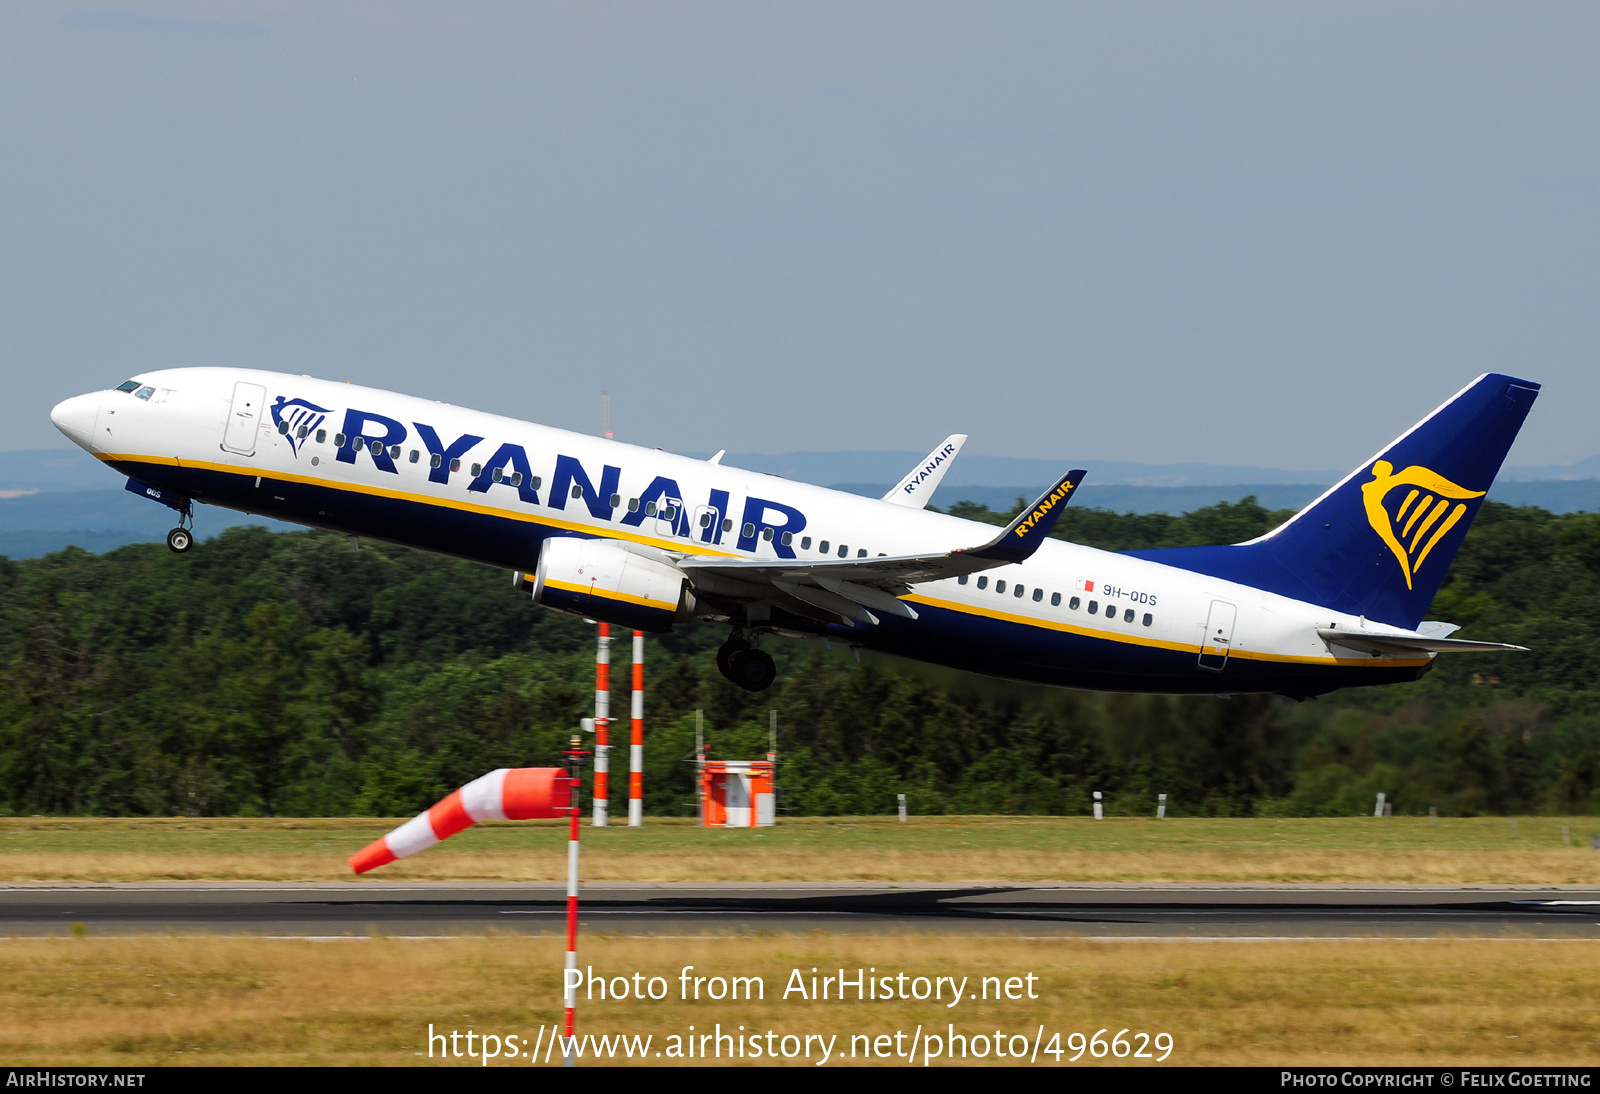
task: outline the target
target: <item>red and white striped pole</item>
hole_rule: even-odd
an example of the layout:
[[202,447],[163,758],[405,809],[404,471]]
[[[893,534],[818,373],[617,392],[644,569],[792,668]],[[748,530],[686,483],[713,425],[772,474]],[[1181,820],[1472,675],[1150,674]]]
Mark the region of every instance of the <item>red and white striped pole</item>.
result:
[[563,974],[564,1031],[567,1047],[564,1053],[565,1066],[575,1066],[573,1051],[574,1019],[576,988],[582,977],[577,968],[576,951],[578,920],[579,849],[579,812],[578,791],[581,773],[581,756],[580,739],[574,736],[571,747],[572,793],[571,797],[567,881],[567,949]]
[[633,657],[629,793],[629,826],[642,826],[642,789],[644,636],[643,631],[635,630],[633,634]]
[[594,796],[592,826],[603,827],[608,825],[609,806],[608,793],[609,745],[608,740],[610,683],[609,674],[610,652],[610,631],[608,623],[600,622],[598,626],[598,637],[596,669],[595,716]]

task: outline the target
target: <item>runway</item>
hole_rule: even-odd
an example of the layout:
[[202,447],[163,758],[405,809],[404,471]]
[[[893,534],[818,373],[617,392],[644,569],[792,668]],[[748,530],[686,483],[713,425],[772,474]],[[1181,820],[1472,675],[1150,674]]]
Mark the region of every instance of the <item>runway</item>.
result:
[[[926,931],[1097,938],[1324,938],[1477,936],[1600,939],[1600,889],[1329,885],[1273,886],[856,883],[658,884],[600,882],[584,885],[581,898],[581,929],[638,936],[755,931]],[[92,934],[219,933],[296,937],[443,936],[499,930],[555,933],[564,930],[564,886],[546,883],[174,883],[0,885],[0,937],[66,936],[79,923]]]

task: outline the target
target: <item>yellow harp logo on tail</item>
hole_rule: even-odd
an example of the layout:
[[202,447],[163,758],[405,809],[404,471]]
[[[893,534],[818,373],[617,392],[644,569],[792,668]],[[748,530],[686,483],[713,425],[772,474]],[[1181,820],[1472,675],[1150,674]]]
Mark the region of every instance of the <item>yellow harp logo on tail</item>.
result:
[[[1393,553],[1405,576],[1408,589],[1412,587],[1412,579],[1437,543],[1457,524],[1467,511],[1465,500],[1484,496],[1486,492],[1468,490],[1424,467],[1414,465],[1396,473],[1390,461],[1378,460],[1372,467],[1373,480],[1361,486],[1366,514],[1371,526]],[[1392,495],[1403,498],[1392,515],[1385,504]]]

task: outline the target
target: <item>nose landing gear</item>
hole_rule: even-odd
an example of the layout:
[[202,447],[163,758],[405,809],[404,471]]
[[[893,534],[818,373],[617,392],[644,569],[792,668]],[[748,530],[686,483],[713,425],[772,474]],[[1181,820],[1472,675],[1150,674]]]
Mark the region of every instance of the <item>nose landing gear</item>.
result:
[[717,652],[717,668],[726,678],[747,691],[758,692],[768,689],[776,678],[776,667],[770,655],[752,645],[736,632]]
[[191,528],[193,517],[192,502],[187,498],[182,498],[183,503],[181,508],[175,505],[181,515],[180,525],[170,530],[166,538],[167,547],[175,553],[185,553],[194,544]]

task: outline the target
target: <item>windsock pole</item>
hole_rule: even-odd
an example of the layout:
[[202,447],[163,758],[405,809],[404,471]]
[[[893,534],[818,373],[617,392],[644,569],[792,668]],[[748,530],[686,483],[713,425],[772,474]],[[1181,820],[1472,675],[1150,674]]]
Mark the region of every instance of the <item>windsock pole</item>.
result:
[[644,635],[642,631],[633,630],[633,654],[629,793],[629,826],[642,826],[642,780],[644,668]]
[[598,626],[598,638],[596,666],[594,788],[592,826],[603,827],[608,825],[609,802],[608,797],[608,767],[609,745],[608,740],[610,683],[609,674],[610,652],[610,631],[608,623],[600,622]]
[[578,919],[579,847],[579,820],[580,808],[578,796],[582,754],[579,737],[574,735],[568,755],[571,761],[572,792],[570,810],[567,885],[567,948],[563,973],[564,1033],[567,1040],[564,1055],[565,1066],[575,1066],[573,1051],[574,1019],[576,987],[580,977],[577,971],[576,951]]

